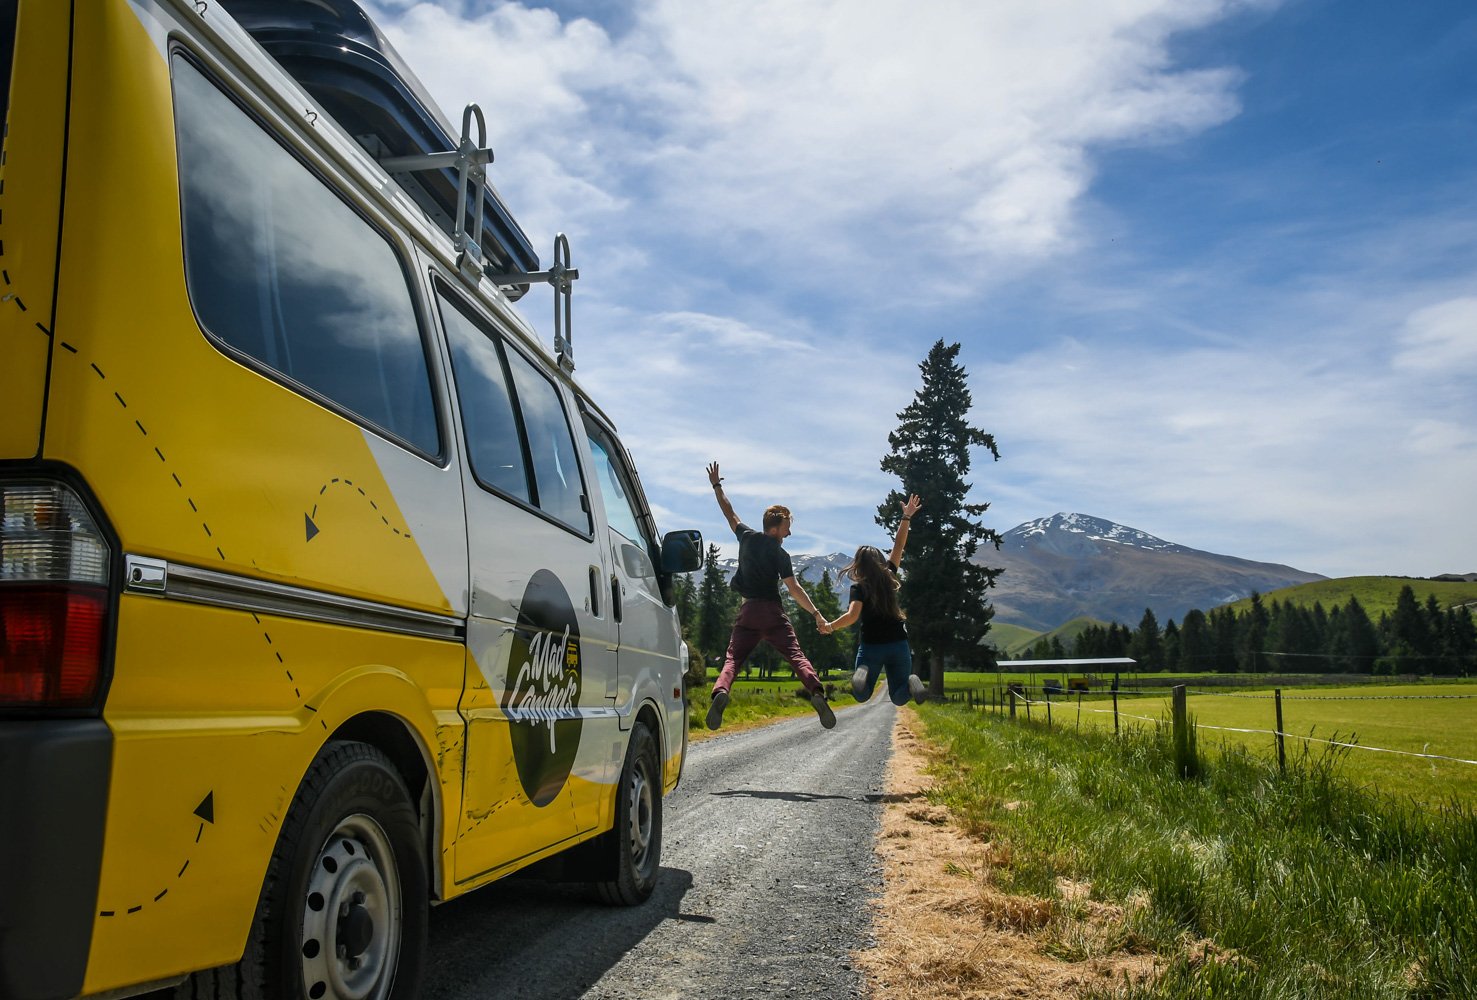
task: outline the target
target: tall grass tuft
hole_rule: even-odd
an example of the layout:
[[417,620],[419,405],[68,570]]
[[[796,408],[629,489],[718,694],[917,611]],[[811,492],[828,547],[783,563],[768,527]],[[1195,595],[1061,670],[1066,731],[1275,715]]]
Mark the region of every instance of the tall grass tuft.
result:
[[1004,863],[999,884],[1051,898],[1058,878],[1089,884],[1092,898],[1122,905],[1124,939],[1152,948],[1166,960],[1161,974],[1149,983],[1104,985],[1095,996],[1184,1000],[1218,997],[1341,1000],[1477,997],[1477,818],[1470,807],[1456,803],[1434,812],[1353,785],[1339,775],[1347,749],[1307,750],[1290,758],[1285,776],[1270,762],[1229,744],[1198,760],[1196,779],[1182,779],[1184,758],[1170,728],[1080,734],[999,720],[959,706],[930,704],[921,709],[931,737],[950,747],[949,764],[936,773],[936,794],[969,829],[988,833]]

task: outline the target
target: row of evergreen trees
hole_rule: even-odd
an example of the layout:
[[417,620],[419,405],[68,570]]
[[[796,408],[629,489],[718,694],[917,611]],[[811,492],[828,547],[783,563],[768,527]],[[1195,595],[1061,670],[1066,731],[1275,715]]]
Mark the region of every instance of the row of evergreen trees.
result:
[[1120,624],[1089,626],[1067,645],[1058,637],[1039,639],[1022,658],[1132,657],[1141,671],[1408,674],[1453,676],[1477,673],[1477,627],[1470,607],[1443,608],[1432,594],[1422,606],[1408,583],[1400,590],[1394,611],[1372,620],[1356,598],[1326,611],[1320,602],[1310,607],[1274,600],[1269,605],[1253,593],[1249,607],[1239,611],[1227,606],[1204,612],[1192,609],[1178,626],[1172,619],[1161,629],[1152,611],[1147,608],[1136,630]]

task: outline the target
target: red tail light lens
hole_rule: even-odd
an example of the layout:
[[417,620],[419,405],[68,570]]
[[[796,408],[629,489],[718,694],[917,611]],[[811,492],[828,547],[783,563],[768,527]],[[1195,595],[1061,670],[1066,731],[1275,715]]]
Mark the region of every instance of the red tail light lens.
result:
[[0,483],[3,518],[0,522],[0,708],[88,708],[95,703],[102,684],[108,619],[110,547],[78,496],[62,483]]
[[0,706],[44,706],[64,708],[88,707],[95,701],[100,684],[104,634],[107,618],[107,590],[93,587],[0,586]]

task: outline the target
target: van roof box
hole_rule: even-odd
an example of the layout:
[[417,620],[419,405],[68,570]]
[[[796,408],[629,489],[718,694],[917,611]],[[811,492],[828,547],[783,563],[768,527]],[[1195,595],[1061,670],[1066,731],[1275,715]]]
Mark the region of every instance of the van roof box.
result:
[[[221,0],[221,4],[261,46],[347,131],[378,160],[450,151],[458,149],[458,134],[420,82],[362,8],[353,0]],[[483,200],[481,249],[493,272],[536,272],[540,266],[537,252],[489,182]],[[399,185],[451,235],[457,230],[458,172],[450,167],[393,174]],[[518,298],[527,285],[505,288],[510,297]]]

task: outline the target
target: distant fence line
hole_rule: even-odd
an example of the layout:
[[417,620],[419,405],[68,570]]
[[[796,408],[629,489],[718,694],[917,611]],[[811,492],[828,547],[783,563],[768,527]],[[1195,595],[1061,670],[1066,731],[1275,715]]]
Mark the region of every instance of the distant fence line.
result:
[[[1360,743],[1307,736],[1288,732],[1283,728],[1281,702],[1285,700],[1396,700],[1473,698],[1477,695],[1305,696],[1284,696],[1279,688],[1270,695],[1239,695],[1220,692],[1189,692],[1183,684],[1172,687],[1175,707],[1170,720],[1151,718],[1120,711],[1117,701],[1119,694],[1163,696],[1163,691],[1114,690],[1106,692],[1061,691],[1070,706],[1075,694],[1077,714],[1082,713],[1082,697],[1093,694],[1112,696],[1113,709],[1087,708],[1090,714],[1113,714],[1114,732],[1118,733],[1122,717],[1162,726],[1168,724],[1179,730],[1187,726],[1194,729],[1272,736],[1275,741],[1280,767],[1285,768],[1285,738],[1291,738],[1326,745],[1477,766],[1477,760],[1373,746]],[[1217,697],[1270,698],[1276,705],[1277,727],[1270,730],[1220,726],[1188,722],[1184,699],[1188,693]],[[1063,702],[1052,703],[1050,690],[1040,702],[1031,698],[1014,686],[992,689],[992,697],[988,702],[980,697],[977,707],[1001,713],[1008,711],[1008,718],[1017,719],[1017,705],[1024,706],[1026,719],[1030,720],[1032,706],[1045,708],[1047,728],[1053,725],[1053,705],[1060,706]],[[971,707],[976,707],[975,691],[967,690],[963,699]]]

